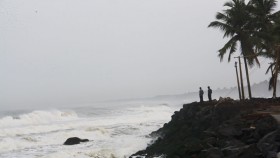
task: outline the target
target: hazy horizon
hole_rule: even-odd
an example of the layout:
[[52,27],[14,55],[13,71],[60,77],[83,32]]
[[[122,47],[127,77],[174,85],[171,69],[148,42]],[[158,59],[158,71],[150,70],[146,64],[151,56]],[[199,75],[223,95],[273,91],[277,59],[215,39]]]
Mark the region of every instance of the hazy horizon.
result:
[[[82,1],[52,0],[45,1],[31,0],[1,0],[0,5],[0,45],[1,49],[0,58],[0,109],[13,108],[58,106],[70,104],[74,105],[109,100],[132,98],[150,97],[158,95],[175,94],[198,91],[198,87],[205,87],[209,85],[214,89],[226,87],[232,87],[236,85],[236,80],[234,64],[235,58],[228,64],[226,55],[224,61],[220,62],[217,51],[225,44],[226,40],[222,38],[223,34],[218,30],[207,27],[210,22],[215,20],[216,12],[221,11],[226,1],[215,0],[211,1],[194,1],[190,2],[181,0],[168,1],[164,0],[141,1],[133,0],[108,0],[96,1],[86,0]],[[265,73],[269,60],[260,58],[261,70],[256,66],[250,69],[251,84],[260,82],[269,79],[270,75]],[[238,56],[240,52],[236,52],[233,56]]]

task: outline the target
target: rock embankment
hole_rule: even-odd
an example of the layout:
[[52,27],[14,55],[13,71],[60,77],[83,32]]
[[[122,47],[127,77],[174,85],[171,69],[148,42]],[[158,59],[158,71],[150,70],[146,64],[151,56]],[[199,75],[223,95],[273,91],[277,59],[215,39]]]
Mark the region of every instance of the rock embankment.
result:
[[156,141],[155,141],[144,150],[133,155],[145,155],[145,157],[154,157],[163,155],[169,158],[270,158],[277,157],[277,154],[280,150],[280,133],[279,122],[272,116],[277,114],[280,107],[280,99],[253,99],[241,102],[232,100],[225,100],[222,102],[215,101],[211,102],[199,103],[195,102],[190,104],[185,104],[181,110],[174,113],[170,122],[165,124],[164,126],[157,131],[154,132],[150,135],[157,137]]

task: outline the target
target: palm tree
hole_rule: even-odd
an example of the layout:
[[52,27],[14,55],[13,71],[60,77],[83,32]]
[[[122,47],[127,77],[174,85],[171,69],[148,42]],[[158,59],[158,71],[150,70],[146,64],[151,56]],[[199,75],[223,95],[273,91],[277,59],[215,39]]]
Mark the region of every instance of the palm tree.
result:
[[280,11],[273,13],[274,10],[276,6],[276,0],[252,0],[249,2],[250,6],[250,10],[252,19],[251,20],[251,26],[255,27],[254,28],[254,31],[253,36],[257,37],[257,38],[261,39],[262,42],[255,46],[259,49],[260,55],[261,55],[272,59],[273,61],[268,68],[268,69],[267,73],[271,68],[272,72],[272,76],[269,83],[269,89],[273,88],[273,98],[276,98],[276,91],[278,74],[280,69]]
[[253,25],[253,29],[254,27],[256,31],[261,32],[270,30],[272,27],[272,22],[276,15],[275,13],[272,13],[274,10],[276,6],[276,0],[250,0],[249,3],[249,11],[251,14],[251,22]]
[[259,66],[259,62],[256,54],[254,51],[254,41],[256,41],[254,36],[251,36],[252,32],[252,29],[250,24],[251,14],[249,11],[250,5],[246,4],[244,0],[233,0],[228,2],[223,5],[228,8],[222,12],[218,12],[216,16],[217,21],[211,22],[208,27],[212,27],[220,29],[224,32],[224,37],[230,38],[228,42],[219,50],[219,57],[222,62],[223,58],[227,51],[229,51],[228,62],[230,62],[232,54],[236,51],[239,43],[241,49],[241,53],[244,58],[244,62],[246,73],[248,90],[249,94],[249,98],[251,98],[251,92],[250,83],[248,71],[247,61],[251,67],[256,62]]
[[280,71],[280,15],[274,22],[273,26],[270,32],[269,31],[271,39],[268,42],[267,40],[267,45],[269,45],[270,46],[265,48],[267,48],[267,53],[266,51],[265,56],[270,58],[274,61],[269,65],[267,72],[270,70],[271,70],[272,74],[272,76],[269,83],[269,89],[272,89],[273,87],[273,98],[276,98],[276,91],[277,85],[278,75]]

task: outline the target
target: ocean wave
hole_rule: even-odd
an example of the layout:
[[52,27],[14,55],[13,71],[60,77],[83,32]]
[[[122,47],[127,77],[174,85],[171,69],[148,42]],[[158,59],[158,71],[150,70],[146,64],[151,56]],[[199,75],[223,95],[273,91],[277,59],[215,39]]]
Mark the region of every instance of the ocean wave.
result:
[[78,118],[77,114],[73,111],[65,111],[54,110],[50,111],[34,111],[30,113],[24,114],[17,116],[7,116],[0,119],[0,128],[10,127],[14,127],[30,125],[35,125],[53,123],[51,122],[67,121],[74,120]]
[[[121,106],[117,108],[104,108],[88,107],[83,109],[72,111],[59,110],[43,111],[36,111],[16,116],[8,116],[0,119],[0,157],[5,157],[10,158],[14,157],[23,158],[25,157],[36,158],[36,155],[40,155],[45,158],[56,158],[54,157],[68,158],[77,157],[82,158],[97,157],[95,158],[127,157],[131,154],[145,147],[154,138],[146,136],[151,132],[159,128],[165,122],[169,120],[176,107],[165,105],[154,104],[150,105],[145,104],[128,106]],[[63,142],[70,137],[79,137],[89,139],[89,142],[80,144],[75,146],[63,146]],[[83,117],[78,117],[77,114],[78,114]],[[87,115],[80,115],[86,113]]]

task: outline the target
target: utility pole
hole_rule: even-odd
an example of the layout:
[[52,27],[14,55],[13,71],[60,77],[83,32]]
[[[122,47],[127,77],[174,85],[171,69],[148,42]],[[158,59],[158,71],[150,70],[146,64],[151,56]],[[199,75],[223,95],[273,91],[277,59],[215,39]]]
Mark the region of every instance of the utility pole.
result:
[[243,82],[242,71],[241,65],[240,56],[234,58],[238,58],[240,75],[241,88],[241,92],[242,100],[244,100],[245,99],[244,90]]
[[237,79],[238,90],[239,94],[239,98],[241,101],[241,96],[240,87],[239,78],[237,66],[237,62],[235,62],[235,66]]
[[258,55],[248,55],[246,56],[242,56],[244,60],[245,69],[247,82],[248,92],[249,98],[252,99],[251,89],[250,80],[249,76],[247,63],[246,58],[258,57],[256,56]]

